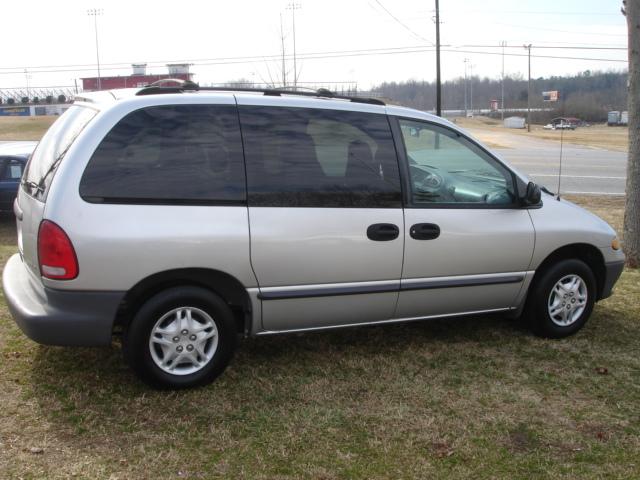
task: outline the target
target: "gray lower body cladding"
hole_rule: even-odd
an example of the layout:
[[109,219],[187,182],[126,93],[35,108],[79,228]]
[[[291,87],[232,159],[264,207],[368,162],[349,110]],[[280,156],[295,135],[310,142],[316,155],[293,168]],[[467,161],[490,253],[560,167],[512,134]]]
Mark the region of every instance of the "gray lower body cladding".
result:
[[117,310],[126,292],[63,291],[47,288],[32,279],[17,253],[6,264],[3,274],[3,287],[7,304],[17,324],[28,337],[40,344],[66,346],[97,346],[110,345],[113,325]]
[[607,263],[605,265],[605,277],[603,282],[601,296],[600,294],[599,300],[607,298],[611,296],[613,287],[621,275],[625,264],[624,259],[623,261]]

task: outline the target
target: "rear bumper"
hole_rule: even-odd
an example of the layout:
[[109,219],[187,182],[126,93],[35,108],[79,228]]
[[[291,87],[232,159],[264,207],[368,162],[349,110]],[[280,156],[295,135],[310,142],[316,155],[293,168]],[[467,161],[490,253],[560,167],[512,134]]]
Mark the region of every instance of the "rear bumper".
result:
[[613,262],[605,263],[605,276],[602,290],[599,300],[607,298],[611,296],[613,287],[619,278],[624,268],[625,262],[624,260]]
[[5,266],[2,279],[5,298],[10,311],[17,324],[28,337],[41,344],[67,346],[97,346],[110,344],[114,319],[125,292],[93,292],[56,290],[45,287],[31,276],[18,254],[11,257]]

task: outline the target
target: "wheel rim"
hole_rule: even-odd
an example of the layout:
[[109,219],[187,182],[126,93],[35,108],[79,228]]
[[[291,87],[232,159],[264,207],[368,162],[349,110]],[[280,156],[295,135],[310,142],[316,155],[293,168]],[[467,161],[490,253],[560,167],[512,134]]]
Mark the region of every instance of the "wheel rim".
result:
[[156,323],[151,332],[149,340],[149,347],[152,359],[159,368],[165,372],[174,375],[189,375],[202,369],[211,361],[217,349],[219,336],[216,324],[212,317],[204,311],[198,308],[185,306],[173,309],[162,316]]
[[578,275],[572,274],[563,277],[557,282],[551,291],[548,301],[548,312],[551,319],[556,325],[564,327],[568,326],[576,322],[581,316],[586,309],[588,297],[588,290],[585,281]]

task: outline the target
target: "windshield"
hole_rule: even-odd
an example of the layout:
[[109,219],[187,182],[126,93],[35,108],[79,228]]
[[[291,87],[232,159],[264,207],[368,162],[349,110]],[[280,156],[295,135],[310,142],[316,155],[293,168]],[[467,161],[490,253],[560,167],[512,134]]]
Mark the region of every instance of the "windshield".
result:
[[44,199],[52,178],[58,165],[71,145],[84,128],[98,112],[93,109],[74,105],[61,115],[49,129],[40,141],[27,165],[22,184],[26,192],[35,198],[40,200]]

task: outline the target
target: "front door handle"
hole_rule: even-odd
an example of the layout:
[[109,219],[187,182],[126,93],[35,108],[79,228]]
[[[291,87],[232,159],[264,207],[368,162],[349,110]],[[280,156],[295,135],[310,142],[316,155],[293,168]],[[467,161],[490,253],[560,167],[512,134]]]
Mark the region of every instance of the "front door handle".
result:
[[438,238],[440,234],[440,229],[438,225],[430,223],[419,223],[413,225],[410,230],[411,237],[417,240],[429,240]]
[[400,232],[398,227],[396,225],[388,223],[377,223],[369,226],[367,230],[367,236],[370,240],[379,241],[390,241],[398,238]]

